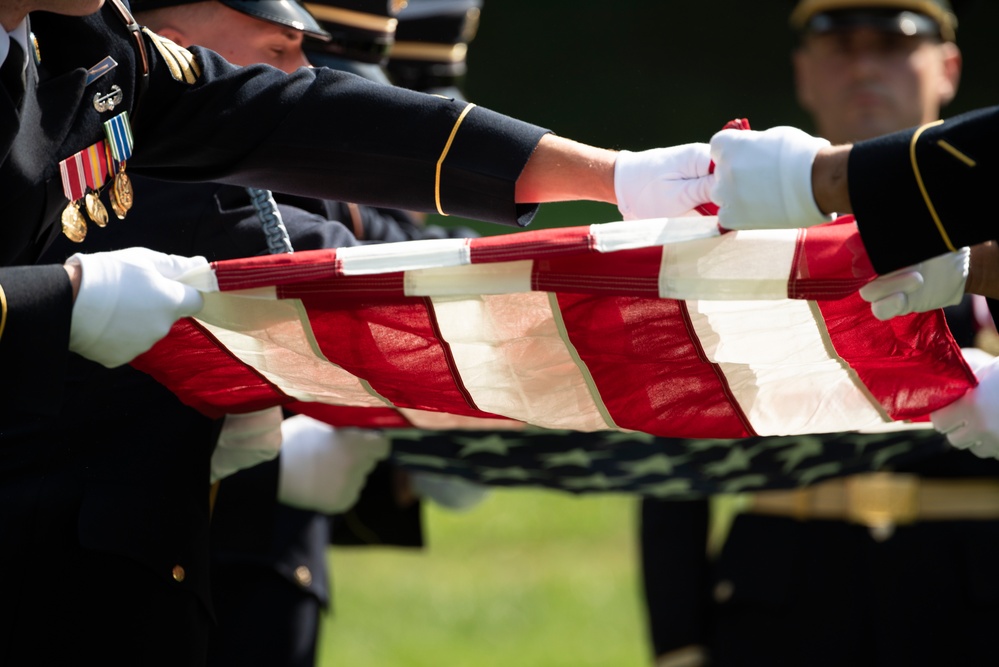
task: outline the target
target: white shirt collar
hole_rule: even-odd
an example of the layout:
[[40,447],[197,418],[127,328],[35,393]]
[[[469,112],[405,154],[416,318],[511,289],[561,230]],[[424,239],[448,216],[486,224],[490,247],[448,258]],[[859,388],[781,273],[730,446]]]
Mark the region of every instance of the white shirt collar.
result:
[[[23,66],[25,69],[27,65],[28,49],[28,39],[27,18],[25,18],[18,26],[8,33],[9,38],[15,40],[22,48],[24,55],[24,61]],[[5,61],[9,52],[9,40],[4,40],[0,39],[0,65]]]

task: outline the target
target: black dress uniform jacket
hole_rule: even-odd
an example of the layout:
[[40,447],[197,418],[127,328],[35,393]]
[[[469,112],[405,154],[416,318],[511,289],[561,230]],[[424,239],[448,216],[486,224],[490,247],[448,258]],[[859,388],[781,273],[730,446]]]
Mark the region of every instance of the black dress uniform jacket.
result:
[[[37,40],[40,62],[29,61],[25,98],[17,109],[7,96],[0,104],[0,197],[8,223],[0,226],[0,267],[33,263],[58,231],[55,223],[66,204],[57,163],[103,139],[102,123],[122,111],[129,111],[136,149],[126,165],[129,173],[174,180],[234,182],[309,196],[429,211],[440,208],[446,213],[509,224],[527,224],[537,207],[514,204],[515,182],[545,130],[477,107],[462,117],[465,103],[414,93],[323,68],[303,68],[290,76],[267,66],[235,68],[210,51],[193,47],[193,62],[178,61],[175,48],[149,33],[141,33],[141,53],[132,32],[110,0],[98,14],[80,18],[35,11],[29,25]],[[69,282],[54,268],[23,271],[0,268],[7,317],[0,341],[0,362],[7,384],[24,389],[11,397],[19,406],[45,411],[49,406],[33,397],[62,383],[48,384],[64,372],[71,308]],[[98,112],[92,100],[96,93],[106,94],[114,84],[122,88],[123,102],[112,111]],[[87,70],[110,55],[118,66],[88,85]],[[447,156],[436,179],[436,163],[447,147]],[[148,82],[143,78],[143,58],[148,64]]]
[[[16,663],[29,653],[50,664],[62,660],[64,648],[76,657],[97,656],[114,665],[118,656],[136,664],[202,664],[211,630],[212,591],[209,585],[209,462],[220,425],[182,404],[150,377],[129,367],[107,369],[70,353],[65,396],[54,418],[9,410],[4,415],[0,529],[8,549],[0,553],[6,571],[22,571],[42,565],[48,574],[40,583],[18,577],[0,581],[0,665],[6,656]],[[60,237],[42,258],[57,263],[75,251],[104,251],[141,244],[165,252],[219,260],[265,253],[267,240],[245,188],[224,185],[167,183],[136,177],[133,184],[146,198],[123,223],[92,229],[82,246]],[[301,578],[300,565],[309,567],[307,589],[315,600],[325,601],[327,587],[323,548],[329,542],[325,518],[307,513],[276,514],[277,464],[269,465],[224,483],[218,493],[216,539],[220,547],[250,555],[241,560],[268,563],[278,577],[294,582]],[[358,242],[343,225],[295,206],[278,206],[294,247],[300,250],[354,245]],[[66,600],[84,616],[72,626],[86,630],[94,643],[105,643],[118,632],[104,629],[123,626],[134,640],[106,649],[57,643],[36,649],[44,609],[64,606]],[[277,655],[298,636],[273,627],[267,636]],[[132,591],[154,609],[115,608],[126,591]],[[301,597],[288,583],[273,588],[290,606]],[[390,218],[372,210],[365,215],[390,227]],[[230,627],[240,603],[219,610],[229,615]],[[172,635],[173,654],[161,645]],[[326,210],[324,202],[311,202],[312,209]],[[288,624],[308,619],[288,616]]]

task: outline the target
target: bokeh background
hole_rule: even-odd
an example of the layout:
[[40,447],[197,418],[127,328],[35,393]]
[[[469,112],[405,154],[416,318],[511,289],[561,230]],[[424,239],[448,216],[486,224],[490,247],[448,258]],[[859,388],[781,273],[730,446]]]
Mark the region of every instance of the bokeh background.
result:
[[[498,491],[472,512],[456,514],[429,507],[426,513],[427,549],[414,553],[385,549],[338,549],[333,551],[334,608],[323,629],[321,665],[377,667],[439,666],[597,667],[638,667],[650,664],[643,623],[635,545],[635,500],[621,495],[575,497],[550,491]],[[600,146],[633,150],[709,139],[728,119],[747,116],[756,130],[787,123],[810,130],[810,124],[795,102],[789,54],[795,39],[786,26],[791,0],[740,1],[736,0],[485,0],[479,34],[470,49],[466,93],[473,102],[547,127],[561,135]],[[957,41],[966,58],[959,94],[945,115],[999,103],[999,1],[981,0],[962,3]],[[615,207],[600,204],[570,203],[545,206],[533,226],[581,225],[618,219]],[[469,224],[462,220],[431,218],[432,223]],[[497,227],[479,226],[484,233],[503,232]]]

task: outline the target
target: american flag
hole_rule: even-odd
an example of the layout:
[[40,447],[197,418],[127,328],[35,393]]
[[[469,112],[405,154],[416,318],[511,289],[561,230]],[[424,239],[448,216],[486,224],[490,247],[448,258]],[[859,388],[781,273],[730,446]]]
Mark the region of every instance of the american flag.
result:
[[741,493],[767,489],[800,487],[838,476],[905,466],[951,449],[944,436],[930,429],[867,433],[854,432],[818,435],[760,437],[737,440],[657,438],[641,433],[607,432],[580,433],[527,429],[521,432],[499,431],[404,431],[392,432],[391,458],[399,467],[464,479],[488,486],[549,488],[574,494],[603,493],[629,493],[674,500],[696,498],[719,493]]
[[189,404],[212,416],[282,405],[338,425],[432,429],[518,429],[525,425],[584,432],[623,431],[681,438],[726,438],[836,432],[883,427],[896,421],[915,420],[956,399],[975,383],[939,311],[878,322],[855,291],[875,275],[851,219],[808,229],[720,233],[715,218],[621,222],[476,239],[444,239],[318,251],[217,262],[207,272],[187,278],[205,291],[206,306],[196,319],[185,320],[134,364],[157,378]]

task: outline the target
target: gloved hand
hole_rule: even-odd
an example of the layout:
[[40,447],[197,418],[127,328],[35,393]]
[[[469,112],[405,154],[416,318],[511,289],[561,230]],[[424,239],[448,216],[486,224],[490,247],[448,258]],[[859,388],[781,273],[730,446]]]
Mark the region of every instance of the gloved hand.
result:
[[924,312],[959,303],[964,295],[969,270],[970,248],[964,247],[955,252],[938,256],[915,265],[877,278],[860,289],[860,296],[871,304],[872,313],[879,321],[915,312]]
[[696,143],[672,147],[652,149],[640,152],[621,151],[615,160],[614,182],[619,211],[625,220],[687,216],[694,215],[695,207],[709,202],[709,194],[713,176],[709,176],[710,157],[707,144]]
[[280,453],[282,440],[281,429],[283,414],[280,406],[244,414],[227,414],[211,460],[210,482],[214,483],[239,471],[270,460]]
[[999,360],[993,358],[987,365],[982,365],[981,351],[975,350],[977,357],[965,353],[965,358],[975,371],[979,379],[979,385],[951,404],[930,414],[934,428],[947,435],[948,442],[959,449],[967,449],[980,458],[999,458]]
[[724,130],[714,135],[710,144],[710,154],[715,164],[715,179],[711,192],[711,200],[719,206],[719,225],[727,229],[770,229],[806,227],[829,221],[835,216],[823,215],[814,200],[811,178],[812,163],[819,150],[831,144],[827,140],[814,137],[792,127],[776,127],[762,132],[743,130]]
[[389,454],[389,439],[378,431],[350,428],[335,428],[303,415],[296,415],[282,423],[283,441],[278,491],[278,500],[288,506],[330,514],[346,510],[356,502],[368,474],[378,462]]
[[445,475],[420,471],[411,472],[411,485],[414,492],[421,497],[431,500],[441,506],[454,511],[462,511],[470,509],[483,501],[488,494],[488,488],[483,485],[455,476]]
[[89,359],[111,368],[125,364],[148,349],[168,332],[176,320],[197,313],[203,307],[203,298],[198,291],[174,280],[187,272],[208,266],[204,257],[189,258],[159,253],[145,248],[130,248],[117,251],[92,254],[75,254],[66,261],[78,264],[82,271],[80,288],[73,307],[69,349]]

